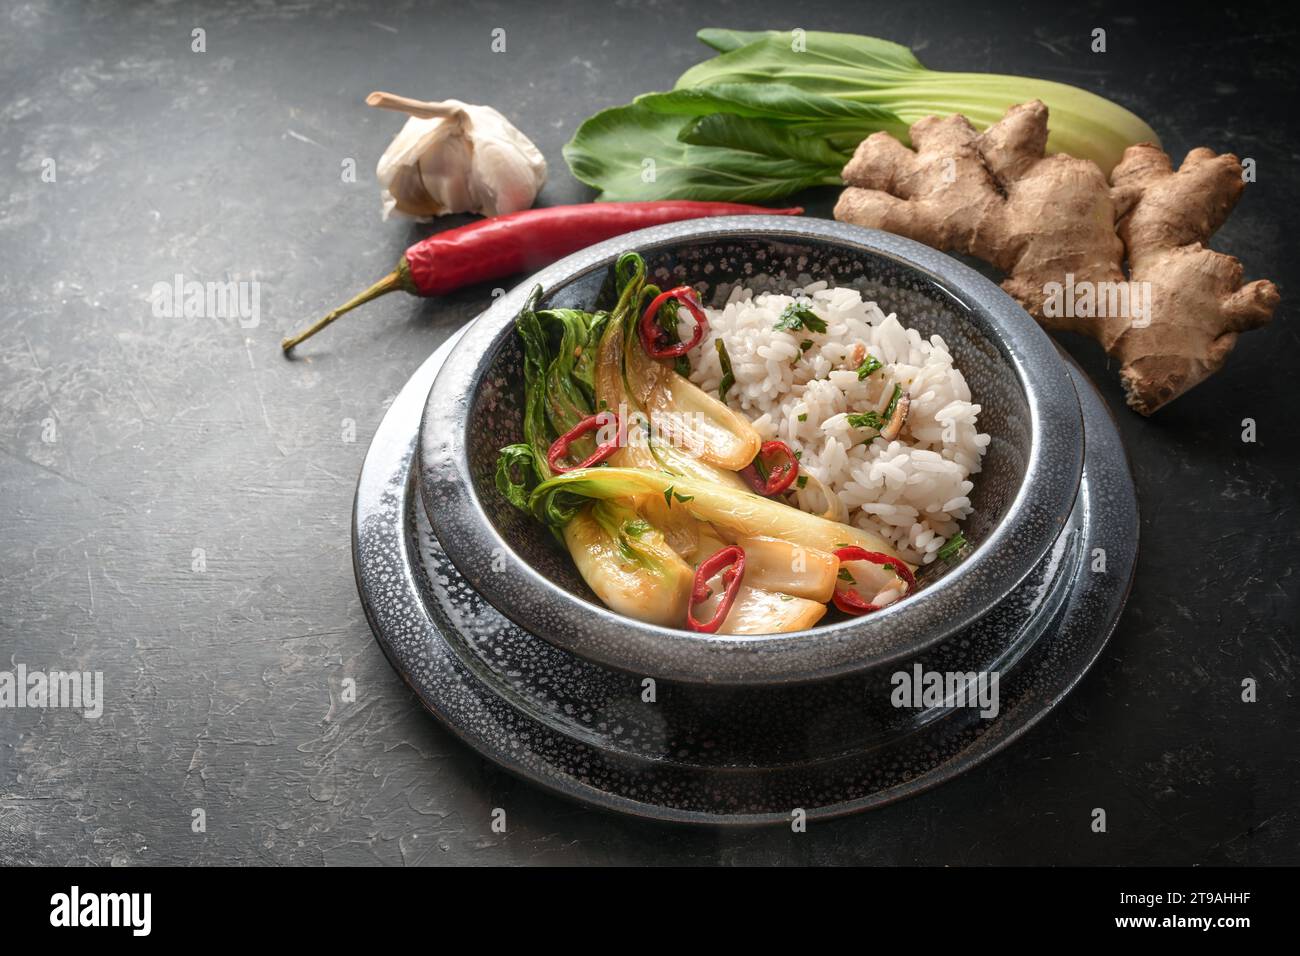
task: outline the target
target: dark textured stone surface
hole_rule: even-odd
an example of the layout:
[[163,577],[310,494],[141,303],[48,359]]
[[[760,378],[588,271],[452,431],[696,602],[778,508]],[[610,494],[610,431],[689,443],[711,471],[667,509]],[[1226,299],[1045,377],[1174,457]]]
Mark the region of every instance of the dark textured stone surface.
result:
[[[1256,158],[1260,176],[1213,244],[1281,285],[1285,302],[1271,328],[1244,337],[1223,373],[1148,421],[1124,410],[1105,360],[1089,342],[1067,341],[1115,408],[1141,493],[1143,550],[1128,612],[1098,665],[1060,710],[1007,753],[941,789],[872,814],[812,827],[809,832],[687,830],[627,821],[551,798],[487,765],[427,717],[375,647],[356,596],[346,542],[354,477],[387,401],[442,339],[491,300],[487,287],[428,302],[393,297],[338,324],[289,363],[278,357],[279,336],[377,278],[424,228],[380,222],[371,169],[398,120],[360,105],[371,88],[492,103],[513,115],[552,162],[546,204],[586,198],[564,168],[559,148],[585,114],[670,82],[707,52],[691,38],[698,25],[788,26],[789,4],[645,3],[557,12],[541,4],[438,13],[414,5],[60,5],[32,2],[0,10],[0,664],[103,670],[108,689],[104,716],[95,722],[68,711],[0,711],[0,862],[668,862],[1091,863],[1300,862],[1295,562],[1297,440],[1290,289],[1296,266],[1286,216],[1298,203],[1288,102],[1297,83],[1294,22],[1260,7],[1170,18],[1133,5],[993,13],[962,4],[800,4],[799,26],[868,31],[910,44],[933,67],[1030,73],[1087,86],[1143,114],[1176,157],[1201,144]],[[262,323],[154,317],[148,293],[177,274],[200,281],[259,279]],[[1110,53],[1088,53],[1089,31],[1106,27]],[[1091,808],[1107,809],[1109,833],[1089,832]],[[488,53],[492,28],[507,29],[508,52]],[[833,191],[807,197],[811,212],[828,215]],[[1259,703],[1239,701],[1245,677],[1259,681]],[[491,832],[492,807],[508,810],[508,833]],[[1242,418],[1257,420],[1259,441],[1240,442]],[[202,26],[208,53],[190,53],[190,30]],[[341,162],[356,159],[359,182],[341,183]],[[58,182],[41,182],[43,159],[57,160]],[[206,809],[207,833],[191,832],[191,811]],[[357,703],[342,700],[345,679],[357,681]]]

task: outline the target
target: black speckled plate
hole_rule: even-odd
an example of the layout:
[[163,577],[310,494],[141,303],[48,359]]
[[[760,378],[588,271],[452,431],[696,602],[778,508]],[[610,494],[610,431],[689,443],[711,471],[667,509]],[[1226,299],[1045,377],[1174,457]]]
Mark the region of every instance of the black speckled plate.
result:
[[[1138,527],[1136,499],[1125,455],[1109,412],[1082,373],[1072,367],[1085,417],[1087,448],[1084,477],[1074,511],[1053,548],[1025,582],[987,616],[914,660],[870,672],[808,685],[746,688],[657,683],[650,703],[643,678],[587,662],[532,636],[503,617],[462,579],[441,550],[419,503],[413,464],[422,406],[451,341],[433,355],[402,390],[377,432],[360,475],[354,514],[354,560],[363,604],[382,650],[429,710],[476,750],[506,768],[555,791],[614,810],[670,821],[747,824],[788,822],[796,807],[816,819],[845,814],[895,801],[949,779],[1012,742],[1058,703],[1099,655],[1123,607],[1135,565]],[[891,704],[891,675],[916,665],[927,671],[996,671],[999,675],[999,713],[986,719],[970,708],[898,709]],[[1097,548],[1105,551],[1105,571],[1095,572]]]

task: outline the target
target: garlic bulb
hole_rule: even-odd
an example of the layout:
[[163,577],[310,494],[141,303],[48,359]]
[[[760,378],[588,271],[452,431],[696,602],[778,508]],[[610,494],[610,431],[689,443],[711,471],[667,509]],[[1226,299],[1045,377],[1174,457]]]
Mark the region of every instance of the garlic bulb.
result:
[[465,212],[494,216],[530,208],[546,178],[546,161],[534,144],[495,109],[456,101],[423,102],[378,92],[367,97],[367,104],[410,114],[409,119],[378,161],[377,176],[383,191],[383,213],[385,220],[393,212],[424,221],[436,216]]

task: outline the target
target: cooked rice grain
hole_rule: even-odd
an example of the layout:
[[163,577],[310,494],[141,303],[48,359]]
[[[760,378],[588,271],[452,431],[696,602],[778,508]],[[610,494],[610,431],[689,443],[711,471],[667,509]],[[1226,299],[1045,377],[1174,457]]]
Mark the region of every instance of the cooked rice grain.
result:
[[[723,309],[708,309],[710,331],[690,356],[693,382],[716,395],[722,374],[714,340],[723,339],[736,378],[726,402],[747,415],[764,440],[782,440],[801,454],[800,473],[813,475],[839,495],[853,524],[886,538],[909,563],[928,564],[970,511],[971,475],[979,471],[990,437],[978,431],[977,417],[980,410],[940,336],[926,340],[850,288],[831,288],[819,281],[787,295],[735,288]],[[897,382],[912,397],[906,427],[897,440],[885,441],[871,428],[853,428],[847,416],[872,410],[883,415]],[[784,309],[798,300],[827,323],[826,333],[774,330]],[[795,502],[807,511],[820,511],[817,492],[808,488],[795,492]],[[868,353],[885,364],[865,380],[858,380],[857,368]]]

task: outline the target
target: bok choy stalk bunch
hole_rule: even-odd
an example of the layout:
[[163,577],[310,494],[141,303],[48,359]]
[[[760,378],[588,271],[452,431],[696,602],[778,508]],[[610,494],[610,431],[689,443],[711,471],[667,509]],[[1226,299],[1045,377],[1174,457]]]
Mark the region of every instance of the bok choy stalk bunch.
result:
[[[524,442],[505,447],[499,454],[496,476],[497,489],[515,506],[527,510],[529,488],[552,475],[546,457],[553,440],[592,414],[595,403],[595,374],[596,346],[611,315],[607,312],[590,313],[572,309],[535,310],[543,290],[536,286],[516,319],[516,329],[522,341],[525,403],[523,417]],[[584,456],[592,451],[593,438],[585,436],[572,444],[575,453]]]
[[605,110],[585,120],[563,151],[574,175],[609,200],[684,199],[746,201],[774,199],[813,185],[840,185],[840,171],[860,141],[882,129],[907,144],[910,124],[926,116],[960,113],[981,129],[997,121],[1009,106],[1038,98],[1048,106],[1052,120],[1047,150],[1092,160],[1108,175],[1127,146],[1141,142],[1160,143],[1154,131],[1138,117],[1109,100],[1067,84],[1017,76],[933,71],[922,65],[908,48],[879,38],[826,32],[751,32],[705,28],[698,38],[721,54],[684,72],[672,91],[644,94],[628,105]]
[[[675,369],[650,359],[643,351],[635,329],[644,305],[659,294],[659,288],[648,281],[643,257],[629,251],[617,260],[613,274],[616,303],[611,311],[590,313],[569,309],[536,310],[542,290],[536,288],[515,321],[524,351],[524,442],[501,449],[495,480],[502,495],[526,511],[528,491],[553,475],[547,460],[552,441],[598,411],[621,415],[622,446],[610,460],[611,464],[654,469],[744,487],[736,472],[750,463],[758,453],[760,440],[747,419],[699,389]],[[660,325],[675,342],[677,337],[677,302],[669,301],[659,312]],[[594,449],[593,438],[585,437],[573,443],[571,458],[578,461]]]
[[576,500],[614,501],[656,496],[669,503],[669,509],[679,509],[730,534],[778,539],[806,548],[829,552],[852,545],[893,555],[893,550],[873,533],[802,511],[776,500],[712,482],[675,476],[667,473],[636,468],[598,467],[571,471],[551,478],[536,487],[530,496],[530,507],[537,518],[550,525],[563,525],[573,518]]
[[[537,310],[542,290],[535,288],[514,322],[522,344],[524,379],[523,442],[504,447],[499,454],[495,479],[499,492],[517,507],[529,512],[532,488],[554,476],[547,454],[555,440],[595,413],[598,404],[596,374],[600,343],[610,322],[636,310],[644,282],[619,281],[622,294],[613,312],[566,309]],[[584,579],[610,609],[653,623],[676,626],[684,616],[691,592],[693,569],[667,545],[663,533],[639,517],[628,501],[613,500],[593,502],[577,495],[551,495],[554,508],[563,510],[564,520],[547,522],[548,527],[569,552]],[[568,455],[578,461],[593,451],[595,439],[587,434],[570,443]]]

